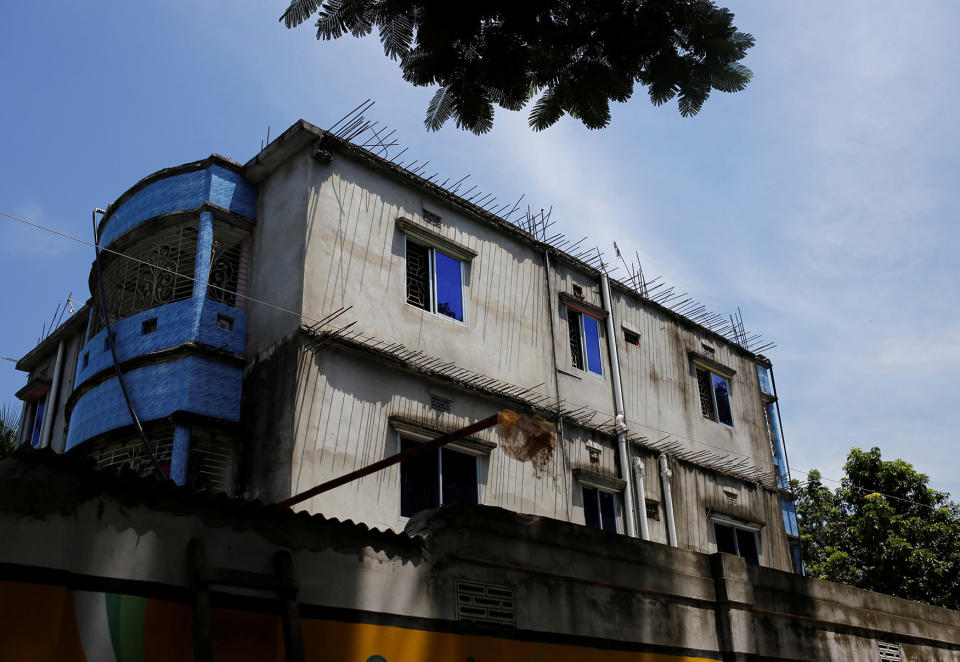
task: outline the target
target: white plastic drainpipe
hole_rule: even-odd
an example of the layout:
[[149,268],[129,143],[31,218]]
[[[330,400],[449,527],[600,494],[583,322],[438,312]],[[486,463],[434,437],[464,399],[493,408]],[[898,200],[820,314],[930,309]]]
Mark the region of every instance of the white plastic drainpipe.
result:
[[643,540],[650,540],[649,532],[649,528],[646,515],[645,502],[644,473],[644,464],[642,458],[636,457],[633,461],[634,476],[636,482],[636,486],[638,507],[637,512],[640,525],[640,535]]
[[659,457],[660,474],[663,487],[663,494],[667,525],[669,544],[674,547],[677,547],[677,540],[671,489],[670,478],[672,474],[668,466],[668,459],[666,454],[661,454]]
[[609,281],[606,274],[601,274],[601,290],[604,307],[607,311],[606,322],[608,346],[614,395],[615,413],[615,428],[617,435],[619,460],[622,476],[626,483],[623,494],[627,534],[631,537],[637,537],[636,526],[636,520],[637,514],[634,509],[633,488],[626,439],[626,426],[624,416],[624,408],[619,364],[613,313],[610,294]]
[[54,373],[51,387],[45,408],[41,431],[41,435],[39,447],[44,448],[49,446],[53,420],[56,416],[57,395],[58,396],[63,364],[65,340],[61,339],[59,343],[55,364]]

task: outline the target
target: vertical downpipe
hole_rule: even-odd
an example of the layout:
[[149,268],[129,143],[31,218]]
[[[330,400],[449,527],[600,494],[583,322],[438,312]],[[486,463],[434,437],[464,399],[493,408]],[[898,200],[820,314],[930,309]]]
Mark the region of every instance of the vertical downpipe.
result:
[[54,373],[49,396],[47,399],[46,409],[42,426],[39,448],[45,448],[49,446],[52,429],[53,420],[56,416],[57,397],[59,392],[64,356],[65,340],[61,339],[59,343],[56,359]]
[[668,534],[669,544],[674,547],[678,547],[672,499],[672,494],[670,480],[672,473],[668,466],[668,459],[666,454],[661,454],[659,457],[660,474],[663,487],[663,492]]
[[637,537],[636,526],[637,514],[634,507],[633,490],[628,452],[626,442],[626,429],[620,370],[612,305],[608,278],[606,274],[601,273],[601,290],[604,307],[607,311],[606,322],[608,341],[608,346],[614,395],[615,413],[615,429],[617,433],[618,451],[622,477],[626,483],[624,490],[624,506],[626,513],[625,518],[627,533],[630,537]]
[[636,481],[637,503],[637,514],[640,525],[640,532],[642,540],[650,540],[649,527],[646,515],[645,504],[644,469],[643,459],[639,457],[635,457],[633,461],[634,476]]

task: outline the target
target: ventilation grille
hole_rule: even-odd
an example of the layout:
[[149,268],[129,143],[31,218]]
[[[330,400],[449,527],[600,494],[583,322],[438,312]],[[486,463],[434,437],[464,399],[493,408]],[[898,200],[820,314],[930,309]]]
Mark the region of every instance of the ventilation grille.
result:
[[647,518],[652,520],[659,521],[660,518],[659,513],[659,502],[655,501],[647,500],[646,503],[646,514]]
[[723,490],[723,493],[725,502],[731,505],[736,505],[738,502],[738,495],[736,492],[728,490]]
[[464,581],[457,581],[456,585],[457,595],[457,615],[459,621],[490,623],[515,627],[515,602],[512,588]]
[[441,222],[441,216],[432,212],[422,209],[423,217],[426,222],[440,228]]
[[430,405],[432,409],[442,413],[449,413],[451,409],[452,400],[433,395],[430,396],[431,401]]
[[877,641],[878,655],[878,660],[881,662],[901,662],[903,659],[900,647],[898,644]]

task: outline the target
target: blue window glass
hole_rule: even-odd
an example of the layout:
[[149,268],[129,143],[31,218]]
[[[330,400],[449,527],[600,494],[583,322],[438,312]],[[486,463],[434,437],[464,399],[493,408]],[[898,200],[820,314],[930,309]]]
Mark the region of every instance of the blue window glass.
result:
[[729,398],[729,387],[727,379],[714,373],[711,373],[716,405],[716,411],[719,422],[733,427],[732,414]]
[[581,315],[584,337],[584,348],[587,360],[587,366],[590,371],[601,376],[602,370],[599,337],[598,321],[595,319],[586,315]]
[[773,395],[774,393],[772,386],[772,382],[770,374],[770,370],[766,367],[761,365],[757,365],[757,369],[760,388],[762,392]]
[[435,249],[436,297],[438,313],[463,322],[462,286],[461,262],[444,254]]
[[44,396],[36,403],[36,410],[31,438],[31,444],[34,448],[39,447],[43,420],[45,408],[46,396]]
[[782,499],[781,504],[785,530],[788,535],[799,537],[799,533],[797,517],[794,503],[792,500]]

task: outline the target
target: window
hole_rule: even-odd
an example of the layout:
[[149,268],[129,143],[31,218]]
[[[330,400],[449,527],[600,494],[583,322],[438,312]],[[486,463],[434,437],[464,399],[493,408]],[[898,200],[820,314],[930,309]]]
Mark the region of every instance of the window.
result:
[[714,521],[713,525],[718,551],[733,554],[741,557],[750,563],[759,564],[759,552],[758,535],[755,530],[748,528],[734,525],[730,523]]
[[[443,448],[400,462],[400,516],[409,518],[418,512],[451,503],[478,504],[478,480],[477,457],[447,448]],[[420,443],[401,436],[400,441],[401,453],[416,446]]]
[[774,395],[774,390],[772,386],[771,371],[767,366],[757,364],[758,379],[761,391],[764,394]]
[[581,370],[588,370],[598,375],[602,375],[602,367],[599,337],[599,323],[597,319],[568,306],[567,310],[568,328],[570,340],[571,358],[574,367]]
[[645,500],[646,510],[646,514],[647,518],[652,520],[659,521],[660,517],[659,512],[659,502],[651,500]]
[[462,262],[436,249],[418,244],[406,237],[406,302],[427,311],[454,319],[460,322],[464,322],[462,292]]
[[26,438],[30,440],[30,444],[35,448],[39,447],[47,396],[43,395],[32,403],[32,407],[30,411],[30,421],[29,434]]
[[700,401],[703,417],[733,427],[732,412],[730,402],[728,378],[702,366],[696,365],[696,371]]
[[616,495],[593,487],[581,486],[582,490],[585,524],[589,527],[615,533],[618,531],[617,522],[617,512]]
[[151,334],[157,331],[158,323],[158,318],[154,317],[145,320],[142,322],[141,333],[143,335]]

